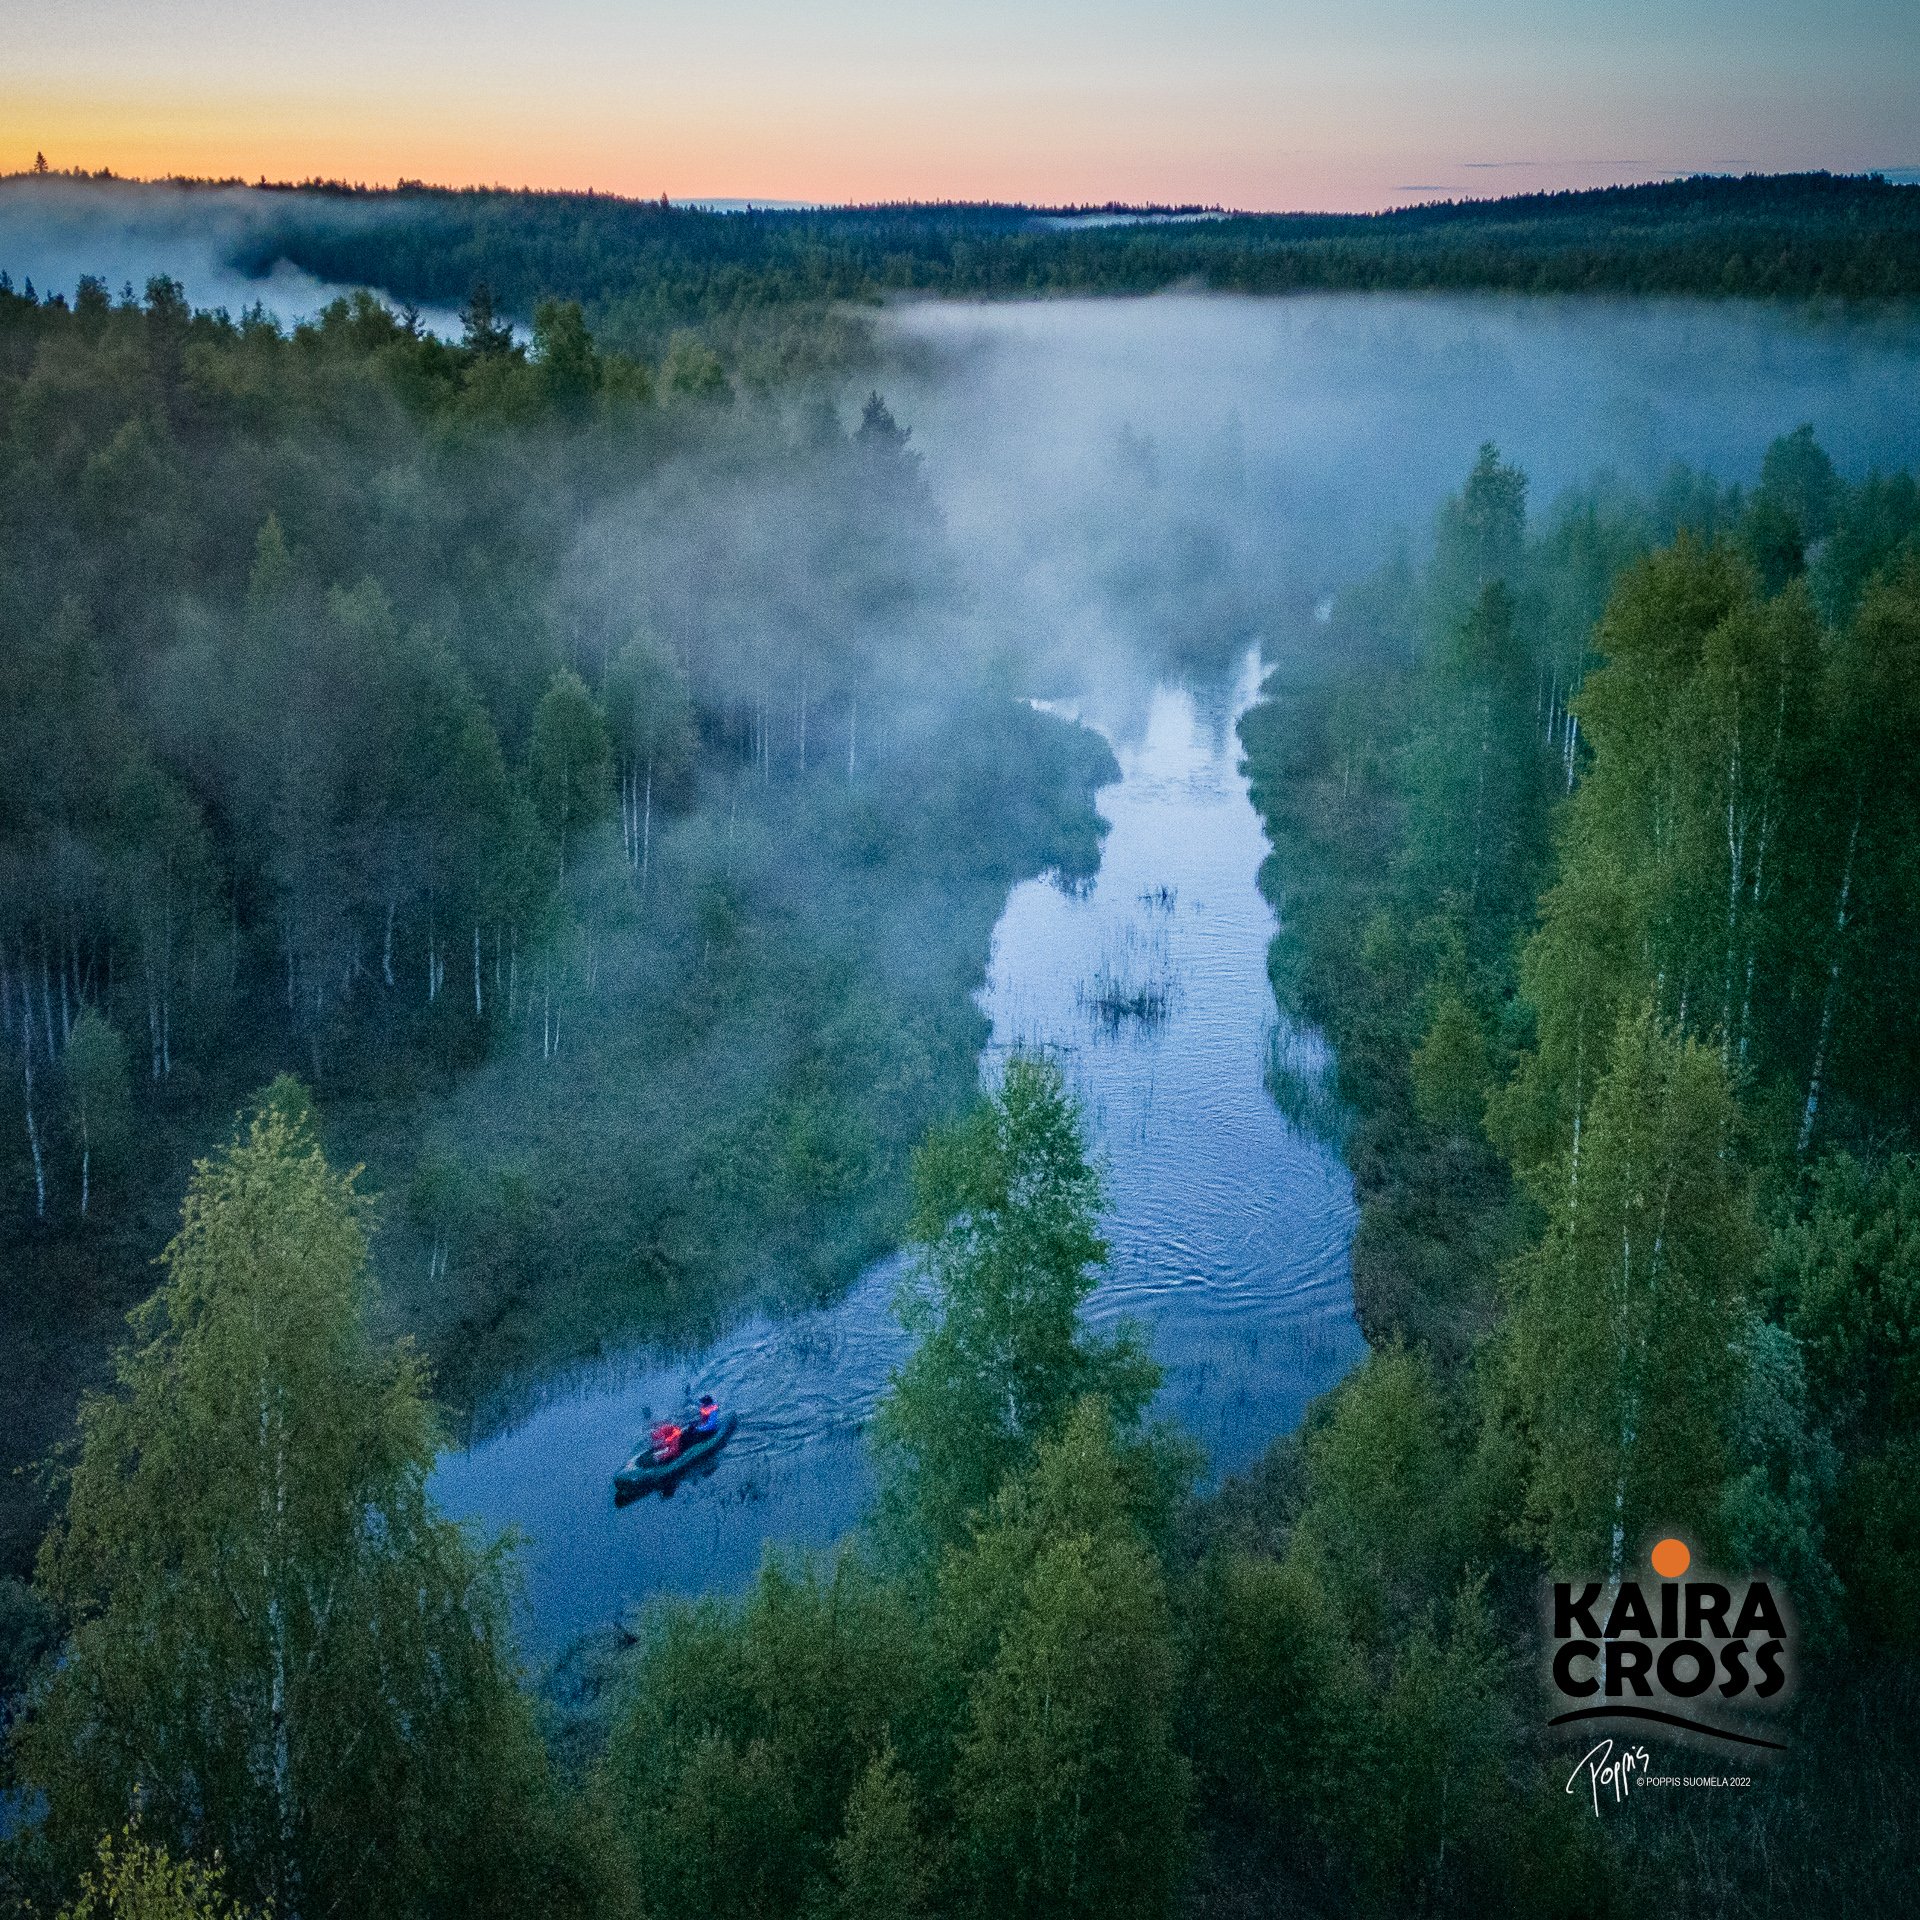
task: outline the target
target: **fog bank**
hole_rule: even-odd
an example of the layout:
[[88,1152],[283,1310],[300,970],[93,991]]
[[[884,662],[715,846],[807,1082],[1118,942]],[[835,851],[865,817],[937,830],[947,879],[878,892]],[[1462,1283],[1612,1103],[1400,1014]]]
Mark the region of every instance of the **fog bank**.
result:
[[1440,499],[1459,484],[1487,439],[1528,472],[1536,514],[1562,489],[1610,473],[1639,492],[1683,461],[1726,481],[1751,482],[1770,440],[1808,421],[1846,476],[1912,464],[1920,447],[1920,317],[1909,311],[1833,320],[1757,303],[1395,295],[1306,295],[1269,299],[1183,294],[1145,299],[906,305],[893,310],[883,334],[892,359],[885,390],[926,456],[933,490],[996,618],[1054,654],[1056,679],[1072,682],[1074,660],[1122,635],[1136,647],[1216,654],[1235,626],[1253,632],[1274,606],[1317,598],[1375,562],[1402,532],[1419,552]]
[[[0,266],[18,287],[30,280],[42,298],[57,292],[70,299],[82,275],[101,277],[116,297],[127,284],[139,294],[151,275],[165,274],[180,282],[194,308],[225,308],[235,317],[258,302],[287,327],[308,319],[350,289],[322,281],[282,260],[265,277],[247,277],[229,263],[240,243],[286,212],[287,194],[240,186],[213,187],[75,180],[52,174],[0,180]],[[422,321],[436,331],[457,338],[461,324],[453,313],[422,310]],[[342,222],[380,217],[375,208],[336,206]],[[330,203],[305,195],[303,213]]]

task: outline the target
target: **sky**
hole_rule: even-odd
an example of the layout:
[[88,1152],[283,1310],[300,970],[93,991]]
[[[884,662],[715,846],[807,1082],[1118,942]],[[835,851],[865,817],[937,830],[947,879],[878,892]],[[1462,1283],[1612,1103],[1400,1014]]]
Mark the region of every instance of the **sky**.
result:
[[300,0],[10,0],[0,72],[0,173],[34,163],[136,175],[421,180],[764,200],[999,199],[1043,203],[1199,203],[1263,209],[1365,210],[1420,199],[1589,186],[1696,171],[1920,168],[1920,5],[1913,0],[1192,0],[987,0],[931,6],[888,0],[714,0],[667,6],[647,0]]

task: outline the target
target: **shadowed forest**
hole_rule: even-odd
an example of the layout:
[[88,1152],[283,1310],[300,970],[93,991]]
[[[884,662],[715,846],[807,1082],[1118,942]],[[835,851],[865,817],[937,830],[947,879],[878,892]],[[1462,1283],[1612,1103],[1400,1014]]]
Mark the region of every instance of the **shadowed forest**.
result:
[[[485,249],[458,259],[459,343],[358,294],[298,328],[195,312],[164,276],[138,296],[0,294],[0,699],[13,745],[0,770],[0,1112],[12,1452],[6,1535],[4,1872],[41,1913],[763,1915],[1897,1914],[1912,1886],[1920,1584],[1920,1180],[1911,1125],[1920,1073],[1920,495],[1910,474],[1845,476],[1791,420],[1745,485],[1680,468],[1652,492],[1600,481],[1530,512],[1526,476],[1486,446],[1420,552],[1259,622],[1272,672],[1240,735],[1270,841],[1274,992],[1332,1045],[1325,1080],[1271,1063],[1282,1109],[1340,1138],[1363,1205],[1353,1284],[1371,1355],[1248,1475],[1206,1492],[1193,1444],[1153,1419],[1148,1330],[1093,1334],[1078,1315],[1105,1262],[1099,1156],[1056,1061],[1018,1053],[981,1093],[974,986],[1010,882],[1097,866],[1104,743],[1027,705],[1018,664],[977,620],[910,434],[876,392],[845,414],[808,381],[757,390],[699,300],[595,331],[591,289],[537,265],[538,305]],[[511,1633],[511,1556],[443,1520],[426,1484],[447,1420],[637,1326],[671,1336],[761,1298],[821,1295],[902,1239],[917,1253],[897,1309],[916,1342],[873,1423],[874,1509],[836,1553],[771,1556],[744,1598],[660,1604],[562,1698],[523,1676]],[[1751,1794],[1640,1796],[1596,1819],[1542,1723],[1542,1581],[1630,1574],[1662,1530],[1792,1595],[1800,1682]],[[309,270],[440,300],[401,265],[299,254]],[[1199,247],[1139,227],[1033,246]]]
[[1903,298],[1920,291],[1920,214],[1913,192],[1875,179],[1807,175],[1714,179],[1407,208],[1379,215],[1231,215],[1195,208],[1042,211],[1018,207],[925,206],[712,212],[602,196],[400,189],[389,195],[317,186],[287,194],[285,213],[244,244],[236,263],[256,273],[283,259],[327,280],[378,285],[401,298],[453,306],[479,281],[521,312],[546,293],[582,300],[596,333],[635,350],[661,351],[675,328],[700,328],[717,344],[760,345],[754,315],[780,309],[781,332],[791,340],[793,309],[912,292],[971,297],[1149,292],[1187,282],[1220,292],[1477,288],[1543,293],[1629,292],[1758,297]]
[[[601,346],[662,361],[682,336],[718,354],[737,378],[764,388],[859,360],[871,345],[862,310],[902,295],[985,298],[1149,293],[1182,285],[1225,293],[1493,290],[1532,294],[1630,294],[1855,303],[1920,296],[1920,193],[1877,177],[1815,175],[1706,176],[1628,187],[1412,206],[1377,215],[1243,214],[1193,207],[1092,209],[956,204],[722,210],[604,194],[432,188],[416,182],[381,190],[317,181],[268,189],[224,244],[227,265],[255,281],[290,266],[338,287],[377,286],[393,301],[451,315],[480,287],[524,325],[543,298],[576,300]],[[15,175],[5,190],[59,219],[129,190],[108,175]],[[185,181],[136,190],[171,207],[182,243],[247,189],[246,183]]]
[[[295,333],[192,316],[164,280],[133,306],[86,285],[72,310],[0,294],[8,416],[4,822],[4,1193],[20,1361],[6,1380],[10,1466],[44,1454],[165,1240],[187,1170],[249,1090],[290,1063],[320,1099],[336,1154],[378,1181],[389,1296],[457,1402],[633,1324],[685,1330],[756,1288],[823,1289],[897,1239],[904,1155],[933,1116],[969,1096],[981,1031],[967,996],[1011,880],[1098,859],[1090,790],[1111,762],[1103,743],[995,692],[996,665],[940,599],[939,537],[905,436],[876,401],[849,435],[825,412],[736,413],[716,368],[654,370],[598,356],[572,309],[548,308],[529,358],[485,315],[450,349],[362,299]],[[22,1568],[43,1522],[30,1478],[7,1483],[8,1556]]]
[[[1616,1892],[1598,1863],[1525,1883],[1509,1854],[1480,1901],[1532,1910],[1604,1911],[1654,1900],[1687,1912],[1898,1911],[1914,1866],[1912,1718],[1920,1615],[1920,1510],[1913,1497],[1915,966],[1915,769],[1920,766],[1920,496],[1905,473],[1846,485],[1805,428],[1777,439],[1749,491],[1679,472],[1653,500],[1589,489],[1528,522],[1525,477],[1488,449],[1441,519],[1426,576],[1392,566],[1335,599],[1321,631],[1296,635],[1241,732],[1274,849],[1265,874],[1285,925],[1271,957],[1277,994],[1323,1023],[1334,1052],[1337,1113],[1364,1210],[1354,1246],[1355,1299],[1375,1353],[1260,1474],[1216,1504],[1227,1535],[1294,1565],[1329,1526],[1367,1568],[1351,1623],[1405,1654],[1432,1618],[1510,1650],[1537,1647],[1541,1569],[1619,1573],[1656,1529],[1680,1527],[1715,1565],[1767,1567],[1795,1597],[1804,1663],[1790,1746],[1749,1801],[1633,1799],[1613,1833]],[[1508,1663],[1479,1642],[1487,1802],[1465,1824],[1503,1854],[1519,1722],[1533,1718],[1538,1653]],[[1255,1800],[1246,1846],[1285,1885],[1296,1866]],[[1442,1824],[1429,1827],[1427,1897],[1443,1897]]]

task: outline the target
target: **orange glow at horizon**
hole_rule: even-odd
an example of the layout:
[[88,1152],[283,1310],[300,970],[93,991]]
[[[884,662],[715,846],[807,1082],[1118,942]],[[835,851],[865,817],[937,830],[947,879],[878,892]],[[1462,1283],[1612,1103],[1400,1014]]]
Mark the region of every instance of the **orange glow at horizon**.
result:
[[[663,135],[610,138],[597,127],[543,131],[462,125],[455,114],[417,114],[402,132],[383,108],[341,112],[333,103],[24,101],[0,87],[0,126],[26,132],[0,133],[0,174],[28,170],[42,152],[54,171],[106,169],[123,178],[204,178],[283,182],[318,178],[387,187],[401,180],[625,195],[849,204],[913,200],[1015,201],[1033,204],[1190,203],[1253,209],[1371,210],[1429,194],[1417,161],[1336,153],[1182,155],[1159,148],[1120,157],[1054,140],[1021,142],[998,152],[874,150],[852,139],[807,138],[794,127],[680,126]],[[1579,170],[1567,184],[1599,184]],[[1476,191],[1465,181],[1446,190]]]
[[493,184],[657,196],[845,202],[910,199],[1219,204],[1239,208],[1365,210],[1415,199],[1595,185],[1697,170],[1909,167],[1920,37],[1909,0],[1823,0],[1759,20],[1741,0],[1539,0],[1522,31],[1505,0],[1354,0],[1338,14],[1293,0],[970,0],[936,11],[844,0],[801,11],[766,0],[712,0],[692,11],[656,0],[552,0],[536,21],[512,0],[334,0],[325,11],[243,7],[234,0],[66,0],[10,21],[7,70],[0,78],[0,172],[48,164],[127,175]]

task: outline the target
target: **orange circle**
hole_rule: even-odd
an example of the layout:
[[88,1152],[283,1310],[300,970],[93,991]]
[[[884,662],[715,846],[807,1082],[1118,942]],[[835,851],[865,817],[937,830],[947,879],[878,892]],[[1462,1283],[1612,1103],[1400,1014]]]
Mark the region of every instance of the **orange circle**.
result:
[[1669,1537],[1655,1544],[1650,1557],[1654,1571],[1665,1579],[1677,1579],[1685,1574],[1691,1562],[1690,1550],[1680,1539]]

